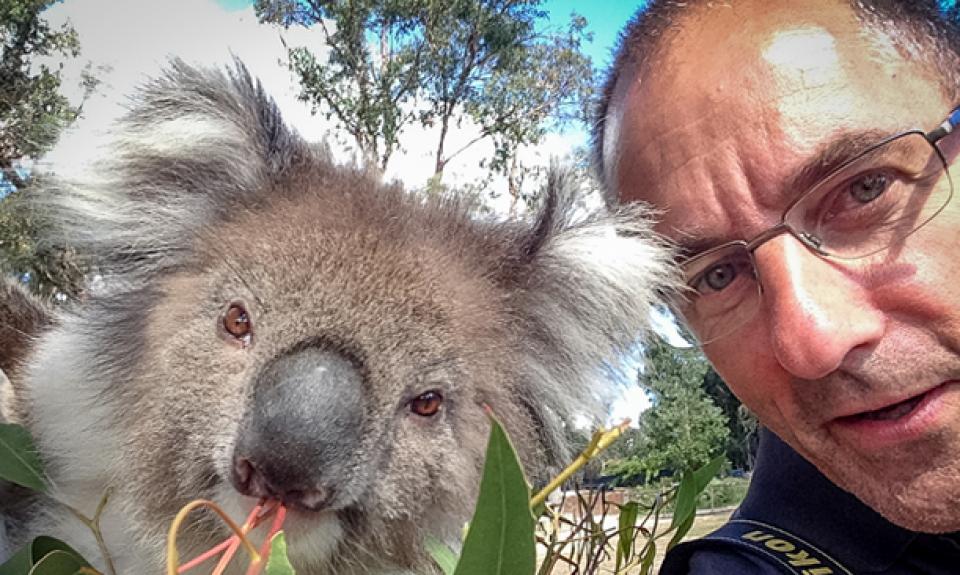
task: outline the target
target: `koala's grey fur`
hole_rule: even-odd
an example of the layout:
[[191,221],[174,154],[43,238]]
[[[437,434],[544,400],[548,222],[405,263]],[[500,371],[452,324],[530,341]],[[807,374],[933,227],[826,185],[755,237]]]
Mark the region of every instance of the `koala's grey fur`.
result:
[[[341,370],[359,374],[339,403],[336,394],[315,405],[356,427],[346,431],[299,408],[297,429],[304,436],[284,453],[304,452],[329,462],[315,472],[335,484],[337,496],[323,512],[292,512],[286,526],[291,561],[301,574],[435,572],[420,545],[426,534],[454,542],[472,510],[489,426],[484,404],[504,422],[531,477],[541,477],[567,462],[563,433],[575,414],[597,416],[608,370],[648,327],[649,312],[659,290],[672,283],[668,250],[656,241],[640,208],[572,221],[564,176],[554,176],[546,206],[528,223],[477,221],[455,200],[411,195],[355,169],[334,165],[324,150],[307,144],[283,124],[274,105],[240,65],[226,72],[199,70],[175,61],[167,74],[144,88],[121,124],[112,156],[96,181],[53,186],[38,195],[80,253],[93,254],[104,279],[81,306],[58,317],[56,326],[43,335],[15,387],[14,419],[26,425],[36,438],[57,498],[91,514],[106,488],[114,490],[103,520],[106,544],[122,574],[161,573],[166,530],[178,509],[193,498],[211,498],[240,520],[255,502],[230,486],[231,453],[257,405],[261,384],[294,349],[351,358]],[[41,498],[25,513],[7,513],[14,546],[39,533],[61,537],[96,563],[101,557],[88,530],[57,504]],[[212,515],[200,514],[179,539],[186,558],[229,534]],[[247,305],[255,327],[251,346],[231,345],[221,332],[222,313],[237,300]],[[443,392],[441,413],[428,419],[410,412],[408,400],[432,388]],[[331,454],[315,452],[333,434],[348,447]]]

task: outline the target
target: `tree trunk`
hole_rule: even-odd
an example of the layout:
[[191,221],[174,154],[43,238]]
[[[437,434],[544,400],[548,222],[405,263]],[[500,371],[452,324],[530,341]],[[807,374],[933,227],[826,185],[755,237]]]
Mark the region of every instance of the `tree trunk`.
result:
[[436,152],[435,161],[435,167],[434,178],[438,185],[441,181],[446,162],[444,158],[445,139],[449,129],[449,116],[445,113],[441,121],[441,132]]

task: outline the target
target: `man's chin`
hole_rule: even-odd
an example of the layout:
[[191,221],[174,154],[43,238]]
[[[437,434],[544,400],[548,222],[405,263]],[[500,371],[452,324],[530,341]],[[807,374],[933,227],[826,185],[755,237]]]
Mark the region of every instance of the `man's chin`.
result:
[[854,494],[892,523],[912,531],[937,534],[960,531],[960,477],[955,476],[951,482],[945,475],[930,473],[921,476],[905,484],[887,485],[885,490],[881,485],[872,485],[867,489],[851,489]]
[[852,494],[893,524],[912,531],[937,534],[960,531],[960,446],[951,433],[930,437],[926,440],[886,449],[879,453],[865,453],[858,448],[837,440],[829,435],[810,434],[800,437],[788,434],[782,435],[791,438],[786,442],[812,463],[832,482]]
[[854,495],[889,521],[908,530],[927,533],[944,533],[960,531],[960,466],[959,461],[945,468],[935,468],[922,473],[912,470],[915,475],[910,476],[901,469],[892,470],[858,469],[851,465],[834,465],[830,470],[818,465],[831,480]]

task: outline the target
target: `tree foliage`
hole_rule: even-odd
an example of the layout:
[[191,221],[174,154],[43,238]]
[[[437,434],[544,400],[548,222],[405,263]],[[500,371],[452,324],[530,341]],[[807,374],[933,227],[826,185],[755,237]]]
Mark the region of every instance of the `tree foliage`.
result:
[[54,30],[42,16],[43,11],[55,2],[51,0],[6,0],[0,4],[0,39],[3,51],[0,57],[0,168],[6,181],[16,187],[22,184],[22,179],[14,168],[14,162],[25,157],[36,158],[48,150],[56,141],[63,127],[76,118],[79,111],[60,92],[61,82],[60,69],[54,69],[37,58],[53,56],[74,57],[79,56],[79,41],[75,30],[67,25]]
[[683,349],[675,348],[661,342],[652,342],[647,351],[647,360],[641,377],[652,397],[652,406],[639,417],[640,433],[634,452],[624,459],[612,463],[605,473],[617,475],[626,480],[637,478],[652,479],[662,472],[672,473],[699,468],[724,451],[729,433],[726,418],[721,410],[710,398],[702,387],[704,377],[710,368],[708,363],[699,351],[693,348]]
[[[40,239],[45,235],[43,230],[48,224],[41,215],[32,210],[22,200],[27,190],[20,190],[0,200],[0,274],[17,276],[28,285],[33,292],[52,298],[75,298],[81,293],[85,271],[75,253],[69,247],[52,245]],[[34,185],[32,180],[27,186]]]
[[722,411],[727,421],[728,435],[725,450],[728,459],[732,467],[742,469],[752,469],[758,445],[759,435],[759,424],[755,415],[751,412],[734,396],[720,376],[711,366],[703,377],[703,389],[712,400]]
[[[574,14],[567,30],[546,33],[537,26],[547,15],[539,8],[540,0],[454,0],[443,2],[428,0],[256,0],[255,7],[260,20],[283,26],[320,27],[324,36],[323,57],[305,46],[288,47],[290,66],[301,82],[300,98],[334,121],[353,137],[366,162],[383,170],[400,144],[401,131],[410,124],[438,128],[434,147],[435,175],[438,182],[448,161],[484,139],[494,142],[495,154],[484,161],[492,169],[517,178],[517,147],[539,141],[550,124],[584,116],[592,90],[594,73],[591,61],[579,48],[588,38],[585,19]],[[450,130],[469,121],[479,128],[476,137],[458,149],[447,149]]]
[[[67,250],[41,245],[38,240],[44,224],[42,217],[23,208],[19,200],[29,182],[27,177],[17,169],[17,162],[25,158],[38,158],[52,147],[65,127],[79,116],[81,105],[73,106],[61,93],[61,70],[44,62],[55,57],[72,58],[79,55],[80,45],[76,31],[67,24],[55,29],[43,18],[43,11],[55,2],[51,0],[4,0],[0,5],[0,41],[3,51],[0,57],[0,272],[15,274],[26,279],[36,291],[47,294],[76,295],[82,275],[71,253]],[[88,72],[82,77],[86,95],[94,89],[96,82]]]

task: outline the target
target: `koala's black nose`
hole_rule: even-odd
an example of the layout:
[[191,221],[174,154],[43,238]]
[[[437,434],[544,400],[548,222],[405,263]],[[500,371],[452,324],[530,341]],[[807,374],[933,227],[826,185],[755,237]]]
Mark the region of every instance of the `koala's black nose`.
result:
[[333,496],[332,488],[314,485],[296,485],[298,482],[294,475],[294,483],[290,483],[291,475],[283,472],[278,472],[268,467],[262,469],[249,459],[235,456],[232,469],[231,480],[235,488],[242,494],[260,499],[265,498],[279,500],[289,507],[294,507],[314,511],[322,510]]
[[335,495],[343,491],[340,486],[350,485],[357,467],[356,460],[363,431],[365,404],[363,378],[355,363],[336,352],[311,347],[294,351],[274,360],[264,368],[255,381],[251,401],[240,427],[232,459],[231,482],[238,491],[246,495],[279,499],[293,506],[316,511],[334,505]]

